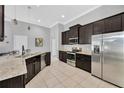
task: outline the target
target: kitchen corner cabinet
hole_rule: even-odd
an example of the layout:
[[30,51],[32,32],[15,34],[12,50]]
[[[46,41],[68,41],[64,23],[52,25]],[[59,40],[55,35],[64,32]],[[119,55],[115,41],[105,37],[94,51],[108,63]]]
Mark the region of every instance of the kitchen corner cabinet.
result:
[[99,20],[101,21],[94,22],[93,25],[93,35],[102,34],[104,31],[105,30],[104,26],[105,28],[104,24],[104,20]]
[[50,66],[51,62],[51,53],[49,52],[47,52],[45,56],[45,60],[46,66]]
[[6,80],[0,81],[0,88],[25,88],[24,77],[24,75],[22,75],[12,78]]
[[0,42],[4,40],[4,6],[2,5],[0,5]]
[[89,55],[80,54],[76,54],[76,67],[91,73],[91,56]]
[[124,14],[122,14],[122,29],[124,32]]
[[80,27],[79,32],[79,44],[91,44],[91,38],[93,30],[93,24],[87,24],[87,25]]
[[63,62],[67,63],[67,52],[65,51],[59,51],[59,60]]
[[122,14],[118,14],[120,15],[117,15],[107,18],[104,20],[105,24],[105,29],[104,33],[108,33],[115,32],[122,31]]

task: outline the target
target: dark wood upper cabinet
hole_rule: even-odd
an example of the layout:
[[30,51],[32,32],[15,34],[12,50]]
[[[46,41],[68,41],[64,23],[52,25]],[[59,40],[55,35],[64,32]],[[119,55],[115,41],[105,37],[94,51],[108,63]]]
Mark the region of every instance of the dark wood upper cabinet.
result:
[[62,44],[64,45],[65,44],[69,44],[69,29],[68,31],[62,32]]
[[108,33],[115,32],[122,31],[122,15],[121,14],[119,15],[115,15],[117,16],[110,17],[106,19],[105,20],[105,29],[104,33]]
[[64,32],[62,32],[62,44],[66,44],[66,33]]
[[79,44],[91,44],[91,38],[93,30],[93,24],[90,24],[80,27],[79,32]]
[[104,24],[104,20],[99,20],[101,21],[94,22],[93,25],[93,35],[102,34],[104,32],[105,28]]
[[122,29],[124,32],[124,14],[122,14]]
[[77,38],[78,37],[79,29],[81,26],[82,25],[78,24],[76,25],[75,25],[71,27],[70,28],[69,34],[69,38]]
[[66,36],[65,39],[66,37],[65,41],[65,44],[69,44],[69,30],[65,32]]
[[0,5],[0,41],[3,41],[4,39],[4,6],[2,5]]
[[69,34],[69,38],[73,38],[78,37],[78,28],[72,28],[71,30],[70,28]]

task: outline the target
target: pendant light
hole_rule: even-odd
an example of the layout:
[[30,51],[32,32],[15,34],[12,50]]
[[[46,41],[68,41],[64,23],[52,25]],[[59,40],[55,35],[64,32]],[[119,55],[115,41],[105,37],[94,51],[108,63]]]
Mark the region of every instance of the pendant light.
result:
[[16,6],[15,4],[14,11],[14,16],[15,18],[14,17],[13,22],[16,26],[18,23],[16,16]]
[[[28,8],[28,18],[30,19],[30,14],[31,6],[26,7]],[[28,29],[29,31],[31,29],[30,24],[29,22]],[[30,21],[31,20],[29,20],[29,21]]]

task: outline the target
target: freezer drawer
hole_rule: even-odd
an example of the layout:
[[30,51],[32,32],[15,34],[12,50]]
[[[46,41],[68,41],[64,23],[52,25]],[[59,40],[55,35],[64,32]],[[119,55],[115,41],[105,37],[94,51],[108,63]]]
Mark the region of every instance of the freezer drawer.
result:
[[103,52],[104,50],[103,55],[103,79],[110,82],[122,87],[124,87],[124,32],[117,32],[119,33],[104,34],[103,37]]
[[102,78],[102,61],[101,63],[102,54],[101,49],[102,51],[102,35],[93,35],[92,38],[92,65],[91,63],[92,67],[91,71],[92,75],[94,75],[100,78]]

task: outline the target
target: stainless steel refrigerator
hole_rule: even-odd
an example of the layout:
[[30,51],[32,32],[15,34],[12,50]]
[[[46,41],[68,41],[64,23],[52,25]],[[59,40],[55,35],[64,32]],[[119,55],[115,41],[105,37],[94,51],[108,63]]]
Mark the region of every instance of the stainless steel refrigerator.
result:
[[122,87],[124,87],[124,31],[122,32],[116,32],[107,34],[95,35],[92,36],[92,72],[91,70],[92,74],[92,75],[96,76],[104,80],[119,86]]

